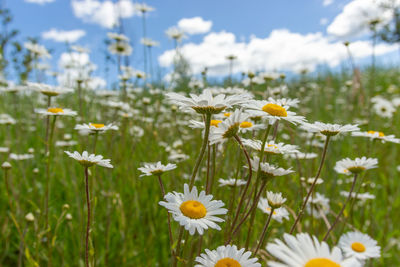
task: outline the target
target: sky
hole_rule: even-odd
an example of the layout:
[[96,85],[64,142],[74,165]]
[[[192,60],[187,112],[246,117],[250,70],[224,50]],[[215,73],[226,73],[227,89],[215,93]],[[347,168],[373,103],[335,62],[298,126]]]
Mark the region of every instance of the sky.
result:
[[[321,64],[334,68],[346,61],[347,56],[343,41],[351,40],[351,50],[357,62],[364,62],[371,54],[370,34],[366,22],[379,16],[383,21],[390,19],[390,13],[380,9],[379,3],[386,0],[251,0],[156,0],[149,0],[145,3],[156,9],[146,15],[147,36],[160,43],[160,47],[154,47],[152,53],[154,66],[161,66],[163,76],[171,70],[175,52],[173,44],[164,33],[167,28],[176,26],[185,31],[188,38],[184,39],[180,45],[180,51],[189,62],[193,74],[199,74],[204,67],[208,67],[210,76],[218,77],[227,75],[229,66],[225,56],[233,54],[238,57],[234,63],[234,72],[251,71],[274,71],[297,72],[304,69],[315,71]],[[142,35],[142,17],[134,8],[135,1],[129,0],[2,0],[3,5],[10,9],[14,17],[12,27],[21,30],[19,40],[24,41],[29,36],[40,38],[40,43],[52,50],[52,58],[49,62],[56,71],[67,57],[61,55],[66,51],[65,40],[90,49],[92,53],[87,58],[97,66],[96,75],[102,76],[104,72],[104,42],[108,32],[117,31],[111,27],[118,19],[118,13],[123,17],[122,23],[124,31],[134,49],[130,61],[134,68],[143,70],[143,48],[140,42]],[[378,44],[376,54],[390,59],[398,48],[384,44]]]

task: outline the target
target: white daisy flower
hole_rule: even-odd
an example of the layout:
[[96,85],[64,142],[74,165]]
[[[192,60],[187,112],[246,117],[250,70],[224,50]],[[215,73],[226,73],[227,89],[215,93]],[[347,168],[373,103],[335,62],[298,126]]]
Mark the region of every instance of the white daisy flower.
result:
[[347,124],[345,125],[334,124],[318,122],[313,122],[315,123],[304,123],[302,124],[302,128],[310,132],[320,133],[327,136],[334,136],[340,133],[348,132],[359,131],[359,127],[356,125]]
[[394,113],[396,110],[396,109],[393,104],[393,103],[388,100],[387,100],[380,97],[379,98],[371,99],[371,102],[373,102],[373,106],[372,106],[375,113],[379,116],[385,118],[392,118]]
[[171,92],[166,94],[166,97],[173,103],[177,105],[184,110],[192,109],[201,114],[215,114],[219,113],[226,108],[232,107],[233,105],[237,105],[243,103],[247,101],[251,98],[251,94],[242,94],[226,96],[224,94],[220,94],[214,97],[212,94],[210,89],[204,89],[201,95],[190,94],[190,98],[177,93]]
[[77,112],[73,111],[70,109],[66,109],[50,107],[51,108],[45,109],[35,109],[35,112],[42,115],[53,116],[76,116],[77,114]]
[[169,163],[166,165],[161,164],[160,160],[159,162],[155,163],[144,163],[144,167],[137,168],[143,173],[140,177],[145,176],[159,175],[167,171],[169,171],[175,169],[177,166],[175,164],[171,164]]
[[120,129],[115,125],[111,123],[112,124],[107,124],[93,123],[89,123],[87,124],[77,124],[74,129],[76,130],[89,132],[90,133],[103,133],[109,130],[116,130]]
[[58,147],[65,147],[74,146],[78,144],[76,141],[71,140],[69,141],[56,141],[55,146]]
[[275,100],[275,99],[270,98],[267,100],[258,100],[246,101],[249,102],[242,105],[249,108],[248,112],[256,116],[262,116],[269,119],[270,123],[274,123],[277,120],[285,120],[294,124],[303,123],[305,120],[303,116],[296,115],[296,112],[289,111],[289,107],[287,99],[279,99]]
[[218,180],[220,188],[221,187],[226,186],[241,186],[246,184],[247,182],[247,181],[240,179],[230,178],[232,179],[223,179],[221,178]]
[[268,203],[271,207],[275,207],[276,208],[281,206],[286,202],[286,198],[283,198],[282,194],[280,193],[275,193],[271,191],[267,191],[267,197]]
[[343,159],[337,162],[334,168],[335,171],[339,173],[349,175],[359,173],[365,170],[376,168],[377,168],[378,160],[375,158],[369,158],[364,157],[360,158],[357,158],[353,160],[352,160],[348,158]]
[[190,192],[189,187],[186,183],[184,186],[184,194],[175,192],[166,194],[164,198],[167,202],[161,201],[158,203],[166,208],[172,213],[175,221],[179,222],[180,225],[185,227],[185,229],[189,231],[190,235],[194,235],[196,231],[201,235],[203,235],[205,229],[212,228],[217,230],[221,230],[221,227],[215,222],[223,222],[224,220],[215,215],[223,215],[227,213],[227,209],[222,208],[225,204],[219,200],[210,200],[214,197],[211,195],[206,195],[205,191],[201,191],[199,195],[195,185]]
[[169,27],[165,32],[166,35],[171,39],[173,39],[179,42],[183,39],[187,37],[186,36],[182,30],[177,27]]
[[110,159],[103,159],[103,156],[101,155],[90,154],[86,151],[83,151],[82,154],[76,151],[74,152],[64,151],[68,156],[76,160],[82,165],[85,167],[90,167],[94,165],[97,165],[108,168],[113,168],[113,167],[110,163]]
[[129,39],[126,35],[113,32],[108,32],[107,34],[108,38],[112,39],[116,41],[129,41]]
[[9,153],[9,158],[13,160],[19,160],[17,161],[30,159],[34,158],[34,155],[32,154],[19,154],[11,153],[10,155]]
[[285,233],[283,237],[285,243],[276,238],[274,243],[269,243],[266,248],[269,253],[276,258],[279,262],[273,261],[268,261],[267,263],[269,267],[320,267],[324,266],[335,267],[360,267],[361,265],[356,259],[352,258],[344,259],[341,251],[338,247],[334,247],[331,251],[326,242],[319,242],[316,237],[305,233],[301,233],[294,236]]
[[[272,215],[272,218],[280,223],[282,223],[283,219],[289,220],[289,214],[285,207],[278,207],[280,208],[275,208]],[[257,206],[260,209],[265,213],[269,215],[271,213],[272,209],[267,198],[260,198],[259,202]]]
[[134,5],[134,9],[141,12],[142,13],[150,12],[155,10],[155,8],[150,6],[145,3],[135,3]]
[[[330,208],[329,204],[330,200],[323,195],[317,192],[316,193],[315,195],[310,197],[309,201],[307,202],[306,209],[307,212],[317,219],[322,217],[322,216],[318,211],[322,212],[325,216],[329,212]],[[314,207],[314,209],[311,208]]]
[[[373,195],[369,193],[362,193],[352,192],[351,197],[353,198],[357,198],[357,200],[361,200],[362,201],[375,199],[375,195]],[[341,191],[340,194],[341,195],[347,198],[348,197],[350,192],[345,191]]]
[[[264,153],[275,154],[287,154],[298,153],[300,152],[296,149],[299,148],[295,145],[291,145],[282,143],[276,143],[273,141],[269,141],[271,142],[266,142],[264,149]],[[257,151],[261,151],[262,146],[262,142],[259,140],[243,139],[242,141],[244,145],[249,147]]]
[[245,121],[248,117],[248,115],[240,110],[238,109],[230,116],[220,123],[215,127],[212,127],[211,130],[209,138],[209,142],[210,144],[221,143],[225,142],[228,139],[235,136],[238,132],[240,128],[240,124]]
[[0,125],[12,125],[16,124],[17,121],[12,117],[8,114],[0,114]]
[[294,159],[313,159],[318,157],[318,154],[314,153],[308,153],[296,152],[292,154],[287,154],[288,157]]
[[110,53],[117,55],[124,56],[128,56],[132,54],[133,48],[126,42],[116,42],[108,46],[108,49]]
[[[294,172],[293,170],[289,169],[285,169],[268,164],[270,163],[265,163],[261,162],[260,165],[262,178],[266,179],[275,177],[279,176],[283,176]],[[251,163],[253,171],[258,172],[259,158],[255,156],[252,160],[251,158]]]
[[74,90],[70,88],[62,87],[58,86],[54,86],[46,84],[39,83],[27,82],[27,84],[28,88],[32,89],[41,93],[44,95],[51,96],[49,97],[56,96],[66,93],[73,92]]
[[195,267],[229,267],[227,266],[234,267],[261,267],[261,264],[257,262],[258,258],[251,258],[251,252],[249,251],[245,252],[244,248],[238,250],[236,246],[226,245],[228,246],[220,246],[215,250],[211,251],[207,249],[204,251],[207,253],[203,253],[195,259],[199,264],[195,265]]
[[362,261],[372,258],[378,258],[381,256],[380,252],[380,248],[377,244],[377,242],[368,235],[358,232],[348,232],[340,237],[338,245],[342,250],[346,257],[353,257],[358,259]]
[[[190,120],[188,126],[191,128],[196,128],[203,129],[205,128],[205,124],[204,122],[200,122],[195,120]],[[214,119],[210,121],[210,126],[213,127],[218,127],[218,126],[222,121],[223,120]]]
[[392,135],[386,135],[382,132],[378,131],[374,131],[370,130],[371,131],[363,132],[354,132],[353,131],[352,136],[367,137],[373,140],[377,140],[378,139],[382,141],[383,142],[387,142],[400,143],[400,139],[394,137],[396,136]]

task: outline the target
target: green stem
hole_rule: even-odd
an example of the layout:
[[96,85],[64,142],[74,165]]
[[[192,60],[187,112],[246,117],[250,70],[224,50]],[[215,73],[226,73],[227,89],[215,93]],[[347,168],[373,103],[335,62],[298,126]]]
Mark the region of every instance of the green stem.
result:
[[330,138],[330,136],[327,136],[325,142],[321,160],[320,165],[318,169],[317,173],[311,186],[308,192],[306,197],[301,206],[301,208],[295,221],[291,228],[290,233],[291,235],[294,231],[296,226],[300,221],[303,214],[308,201],[316,185],[316,183],[320,175],[326,156],[326,154]]
[[273,208],[271,208],[271,210],[265,225],[262,233],[259,240],[258,244],[254,253],[256,255],[259,249],[263,243],[263,241],[265,237],[267,229],[269,225],[275,209]]

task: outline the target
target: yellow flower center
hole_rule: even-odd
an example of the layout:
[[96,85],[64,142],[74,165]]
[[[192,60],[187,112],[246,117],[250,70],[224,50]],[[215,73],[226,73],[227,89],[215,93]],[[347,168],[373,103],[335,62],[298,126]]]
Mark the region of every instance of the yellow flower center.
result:
[[[269,207],[266,208],[267,212],[271,213],[269,212],[271,212],[271,208]],[[274,209],[273,214],[273,215],[277,215],[276,211]]]
[[211,120],[210,125],[213,126],[218,127],[218,124],[222,122],[221,120]]
[[230,117],[231,113],[229,112],[225,112],[227,113],[224,113],[225,118],[226,117]]
[[340,267],[340,265],[329,259],[323,258],[315,258],[310,260],[303,266],[306,267]]
[[56,114],[58,113],[62,113],[64,112],[62,108],[48,108],[47,111],[48,112]]
[[184,202],[180,205],[180,209],[183,214],[187,217],[191,218],[192,219],[198,219],[202,218],[206,216],[207,211],[205,207],[201,202],[193,200],[189,200]]
[[364,245],[362,243],[358,242],[354,242],[353,244],[352,242],[351,248],[355,251],[360,253],[365,251],[366,249]]
[[240,126],[242,128],[249,128],[253,126],[253,124],[251,122],[245,121],[241,123]]
[[383,132],[379,132],[370,130],[371,131],[366,132],[369,134],[373,134],[378,133],[379,137],[384,137],[385,136]]
[[104,124],[90,123],[90,126],[95,127],[97,129],[103,128],[105,125]]
[[282,117],[287,117],[287,112],[285,108],[281,106],[276,104],[269,103],[262,107],[262,109],[263,111],[273,116]]
[[237,260],[230,258],[222,258],[224,259],[220,259],[214,266],[215,267],[241,267],[241,265]]

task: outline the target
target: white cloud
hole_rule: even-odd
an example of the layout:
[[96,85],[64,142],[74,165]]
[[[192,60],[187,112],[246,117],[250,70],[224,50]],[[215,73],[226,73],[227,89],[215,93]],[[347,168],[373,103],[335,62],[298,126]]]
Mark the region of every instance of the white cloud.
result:
[[42,38],[52,40],[56,42],[66,42],[73,43],[75,42],[87,34],[84,30],[77,29],[79,30],[73,30],[69,31],[59,30],[53,28],[48,31],[42,33]]
[[86,22],[91,23],[97,24],[105,28],[111,28],[119,24],[118,23],[119,17],[124,18],[128,18],[138,14],[134,7],[134,3],[130,0],[120,0],[115,3],[109,0],[104,1],[94,0],[72,0],[71,3],[74,15],[79,18]]
[[[386,0],[354,0],[344,6],[342,12],[336,16],[332,23],[328,26],[327,31],[330,34],[339,38],[352,38],[359,37],[367,33],[369,28],[369,21],[379,18],[383,21],[386,21],[390,19],[392,15],[392,12],[388,10],[383,8],[382,5],[388,1]],[[400,6],[400,0],[394,0],[394,5]]]
[[203,34],[209,32],[212,26],[212,21],[205,21],[202,17],[196,16],[198,17],[188,18],[184,18],[178,21],[178,27],[186,33],[191,35],[196,34]]
[[25,0],[25,2],[29,3],[33,3],[42,5],[47,3],[51,3],[55,1],[56,0]]
[[[198,74],[206,67],[208,67],[208,73],[213,76],[226,75],[229,70],[227,55],[233,54],[237,56],[234,66],[234,72],[251,71],[292,71],[296,72],[305,69],[312,71],[320,64],[326,64],[332,67],[338,66],[342,60],[347,59],[346,50],[342,42],[331,42],[329,38],[320,33],[311,33],[303,35],[291,32],[285,29],[273,30],[268,37],[264,38],[252,37],[249,42],[237,41],[235,35],[225,31],[217,33],[213,32],[206,35],[200,44],[189,43],[182,46],[180,51],[191,66],[191,69],[194,74]],[[371,45],[365,41],[358,41],[352,43],[350,47],[355,58],[361,58],[370,55],[372,50]],[[159,58],[159,62],[161,66],[166,67],[172,66],[175,54],[175,50],[167,50]],[[381,44],[376,46],[376,54],[379,55],[396,50],[395,46]]]
[[328,6],[332,4],[333,4],[334,0],[323,0],[323,6]]

